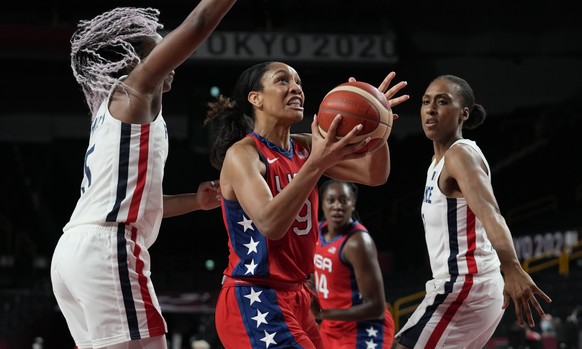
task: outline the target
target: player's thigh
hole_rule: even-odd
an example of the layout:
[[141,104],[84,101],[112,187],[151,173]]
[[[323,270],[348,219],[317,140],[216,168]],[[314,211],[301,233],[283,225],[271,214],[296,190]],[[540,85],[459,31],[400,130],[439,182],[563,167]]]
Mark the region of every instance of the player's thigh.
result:
[[159,336],[142,339],[121,343],[101,348],[94,348],[97,349],[167,349],[167,345],[166,336],[162,335],[163,336]]

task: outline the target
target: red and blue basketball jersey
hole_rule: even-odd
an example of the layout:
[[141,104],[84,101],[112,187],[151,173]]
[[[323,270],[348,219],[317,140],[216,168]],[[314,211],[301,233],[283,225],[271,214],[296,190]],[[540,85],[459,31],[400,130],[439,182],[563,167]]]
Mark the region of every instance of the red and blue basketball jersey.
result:
[[[222,210],[224,223],[228,233],[229,263],[224,272],[225,278],[217,303],[215,317],[216,328],[222,343],[226,349],[275,348],[287,348],[322,349],[317,323],[310,309],[311,296],[304,282],[314,270],[313,259],[317,237],[318,189],[315,185],[304,205],[284,237],[278,240],[271,240],[262,235],[253,222],[237,201],[222,199]],[[266,166],[265,180],[274,196],[281,192],[292,180],[309,156],[308,150],[300,144],[291,141],[289,152],[284,150],[255,133],[247,135],[255,141],[261,159]]]
[[[322,221],[319,227],[319,238],[316,246],[315,263],[315,275],[316,287],[320,304],[322,309],[345,309],[362,303],[362,298],[358,287],[354,270],[342,257],[342,251],[347,240],[356,232],[368,233],[367,229],[360,223],[355,221],[350,224],[341,235],[330,241],[325,241],[324,233],[327,228],[327,221]],[[393,341],[394,329],[393,319],[388,309],[386,309],[384,320],[346,321],[324,319],[320,325],[320,331],[325,348],[366,348],[389,349]]]
[[[229,263],[224,274],[236,278],[267,279],[271,281],[296,282],[303,282],[313,270],[313,258],[317,236],[318,191],[315,187],[294,222],[285,236],[278,240],[270,240],[261,234],[237,201],[223,200],[222,206],[224,223],[227,228],[229,240]],[[301,145],[292,141],[290,150],[286,151],[276,146],[257,134],[252,133],[247,136],[254,139],[262,159],[267,167],[265,179],[274,197],[287,186],[309,156],[308,150]]]

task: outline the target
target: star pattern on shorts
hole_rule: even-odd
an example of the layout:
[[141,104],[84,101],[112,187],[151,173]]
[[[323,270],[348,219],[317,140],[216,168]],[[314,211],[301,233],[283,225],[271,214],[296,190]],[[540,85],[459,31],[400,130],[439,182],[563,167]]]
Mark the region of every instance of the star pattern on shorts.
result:
[[[278,311],[276,305],[272,304],[270,291],[264,292],[260,288],[249,286],[251,287],[246,287],[243,296],[245,312],[250,326],[254,322],[255,326],[252,331],[255,342],[264,342],[264,349],[279,345],[279,342],[287,339],[281,335],[276,339],[277,335],[286,328],[273,313]],[[252,276],[257,276],[256,273],[260,274],[264,272],[264,257],[266,245],[261,244],[263,240],[254,226],[252,221],[243,213],[239,217],[235,231],[241,234],[242,239],[237,241],[237,254],[240,256],[248,256],[240,258],[237,268],[238,276],[242,274]]]
[[377,337],[377,333],[378,333],[377,329],[375,329],[375,328],[371,326],[372,327],[367,328],[366,330],[368,334],[369,337]]
[[247,244],[243,244],[244,246],[248,248],[247,255],[251,253],[252,252],[257,253],[257,247],[260,242],[261,241],[257,241],[255,242],[251,235],[250,240],[251,241]]
[[266,320],[266,316],[270,313],[268,312],[262,313],[258,308],[257,311],[257,315],[254,317],[251,318],[257,322],[256,327],[258,328],[262,323],[267,324],[269,323]]
[[[250,287],[250,293],[243,296],[249,300],[251,307],[255,302],[262,303],[260,298],[263,291],[257,291],[252,287]],[[256,322],[256,329],[263,324],[268,325],[267,317],[269,313],[268,311],[263,313],[258,309],[256,309],[257,315],[251,318]],[[267,349],[272,344],[278,344],[274,339],[278,331],[275,331],[270,333],[263,329],[264,336],[260,340],[264,342]]]
[[277,344],[277,342],[273,339],[277,332],[269,333],[266,331],[264,331],[265,337],[264,337],[260,340],[266,343],[266,348],[268,348],[270,344]]
[[368,340],[365,340],[366,349],[376,349],[379,344],[375,342],[375,338],[376,340],[378,336],[378,328],[375,328],[373,325],[365,329],[367,333]]
[[249,299],[250,305],[253,305],[254,302],[258,302],[261,303],[260,296],[263,291],[256,292],[252,286],[251,289],[251,293],[248,294],[244,296],[245,298]]
[[237,223],[242,226],[243,226],[243,231],[245,232],[249,229],[253,230],[254,232],[254,229],[252,225],[253,221],[247,218],[243,215],[243,220],[238,222]]
[[368,341],[366,341],[366,349],[375,349],[377,347],[377,343],[376,343],[372,340]]

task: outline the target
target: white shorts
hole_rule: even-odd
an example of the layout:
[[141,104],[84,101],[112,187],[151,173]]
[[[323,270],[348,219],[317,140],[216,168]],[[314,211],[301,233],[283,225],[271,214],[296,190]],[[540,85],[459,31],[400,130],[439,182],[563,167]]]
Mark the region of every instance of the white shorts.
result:
[[61,236],[54,252],[51,267],[51,278],[54,294],[76,345],[80,349],[108,346],[133,340],[164,335],[167,331],[167,326],[162,314],[151,280],[150,265],[150,257],[136,230],[124,230],[122,225],[102,226],[88,225],[74,228]]
[[462,276],[457,279],[455,283],[449,283],[445,280],[431,280],[426,283],[426,296],[401,330],[395,335],[395,341],[410,348],[471,348],[480,349],[484,347],[493,334],[504,313],[502,308],[504,281],[500,272],[494,272],[486,275],[470,277]]

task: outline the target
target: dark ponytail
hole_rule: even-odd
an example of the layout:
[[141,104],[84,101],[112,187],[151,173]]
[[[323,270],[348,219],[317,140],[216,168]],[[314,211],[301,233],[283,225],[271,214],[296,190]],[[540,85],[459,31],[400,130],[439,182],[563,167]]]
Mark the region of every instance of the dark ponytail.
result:
[[212,166],[218,170],[222,169],[223,162],[228,148],[241,139],[254,129],[254,107],[248,100],[248,94],[252,91],[262,91],[263,88],[261,80],[264,74],[272,62],[263,62],[246,69],[239,77],[234,87],[232,99],[221,95],[216,101],[208,102],[208,109],[204,124],[212,127],[211,133],[213,134],[211,142],[210,159]]

